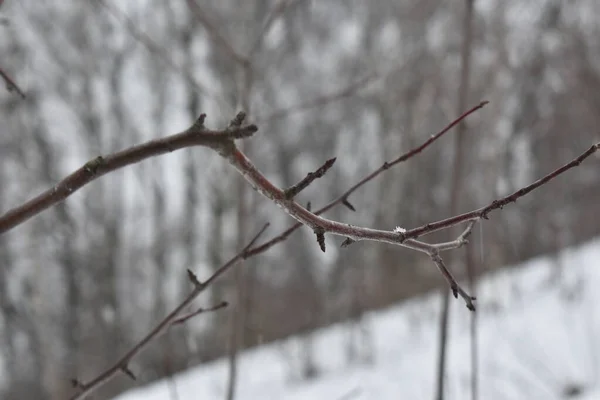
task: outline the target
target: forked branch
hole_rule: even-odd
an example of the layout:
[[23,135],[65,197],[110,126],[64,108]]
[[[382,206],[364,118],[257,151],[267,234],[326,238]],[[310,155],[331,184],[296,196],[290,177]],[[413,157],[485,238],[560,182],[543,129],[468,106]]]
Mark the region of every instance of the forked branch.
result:
[[[467,117],[488,104],[488,101],[483,101],[462,114],[437,133],[429,137],[425,142],[403,154],[390,162],[386,161],[378,168],[366,176],[348,189],[334,200],[330,202],[326,205],[314,212],[316,215],[320,215],[341,204],[353,211],[356,210],[349,200],[350,195],[367,183],[371,181],[384,172],[399,164],[407,161],[422,152]],[[270,240],[254,247],[251,251],[252,254],[258,254],[285,240],[303,224],[296,223]],[[350,244],[351,240],[344,242]]]
[[[600,148],[600,144],[595,144],[577,158],[531,184],[482,208],[407,231],[401,228],[382,230],[354,226],[325,218],[320,215],[339,203],[353,209],[347,197],[361,186],[389,168],[418,154],[464,118],[484,106],[488,102],[483,102],[462,115],[437,134],[432,136],[423,144],[391,162],[386,163],[352,187],[338,198],[316,212],[312,212],[295,201],[294,196],[317,178],[323,176],[333,164],[332,158],[314,173],[310,173],[299,183],[286,190],[280,189],[264,176],[236,146],[235,140],[252,136],[258,129],[254,124],[244,124],[245,114],[240,112],[224,130],[209,130],[204,125],[206,115],[202,114],[192,126],[183,132],[161,139],[152,141],[109,155],[95,158],[61,181],[54,187],[0,217],[0,234],[15,227],[49,207],[63,200],[91,181],[109,172],[157,155],[192,146],[203,146],[213,149],[230,162],[255,189],[280,207],[299,223],[274,239],[262,245],[254,247],[255,242],[266,227],[236,256],[220,268],[205,282],[200,282],[191,271],[189,276],[194,288],[187,298],[133,348],[113,366],[88,383],[74,382],[80,391],[72,399],[81,399],[105,383],[120,371],[135,378],[128,366],[130,360],[152,341],[174,324],[181,323],[207,310],[200,310],[181,316],[181,312],[203,291],[220,276],[240,261],[264,251],[286,238],[300,225],[305,225],[315,232],[320,248],[325,251],[325,234],[344,236],[347,244],[361,240],[370,240],[398,245],[426,253],[440,270],[456,297],[461,296],[469,309],[474,310],[473,298],[460,287],[444,263],[439,253],[465,245],[475,223],[488,217],[489,212],[499,209],[536,189],[568,170],[578,165]],[[450,242],[431,244],[416,240],[422,235],[467,222],[467,227],[458,238]],[[211,308],[216,309],[224,307],[223,303]]]
[[83,383],[76,379],[72,380],[73,386],[79,390],[70,400],[81,400],[90,395],[112,379],[121,372],[135,380],[136,378],[129,366],[131,360],[143,350],[154,340],[162,335],[172,326],[184,323],[190,319],[202,313],[218,310],[227,306],[227,302],[223,302],[208,308],[202,308],[188,314],[181,315],[182,311],[188,307],[198,296],[227,271],[249,257],[247,253],[249,249],[267,229],[270,224],[265,224],[259,232],[254,237],[247,246],[227,262],[220,267],[205,281],[201,282],[192,271],[188,270],[188,276],[193,288],[186,298],[170,313],[162,320],[142,339],[114,364],[101,373],[95,378],[86,383]]
[[94,180],[110,172],[155,156],[171,152],[180,149],[195,146],[203,146],[218,150],[227,145],[235,138],[249,137],[257,131],[257,127],[253,125],[237,126],[230,126],[223,130],[217,131],[206,129],[203,124],[206,117],[203,113],[190,128],[180,133],[169,136],[165,138],[154,140],[105,156],[100,156],[88,162],[54,186],[32,199],[0,216],[0,234],[7,232],[27,220],[70,196],[76,191]]

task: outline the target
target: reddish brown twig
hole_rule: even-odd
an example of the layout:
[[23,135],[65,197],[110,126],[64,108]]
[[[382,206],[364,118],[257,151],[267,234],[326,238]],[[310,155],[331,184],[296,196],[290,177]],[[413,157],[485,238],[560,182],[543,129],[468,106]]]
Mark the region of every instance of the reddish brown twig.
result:
[[314,172],[311,172],[297,184],[292,186],[285,190],[285,195],[287,199],[292,199],[297,196],[300,192],[310,185],[314,180],[324,176],[327,171],[332,167],[336,160],[336,157],[328,160],[318,169]]
[[431,223],[406,231],[405,238],[415,238],[460,224],[466,221],[484,219],[488,219],[489,213],[497,209],[501,209],[506,205],[513,202],[522,197],[572,168],[578,166],[587,158],[600,149],[600,142],[593,145],[579,156],[556,170],[550,173],[527,186],[518,190],[513,193],[495,201],[486,206],[469,212]]
[[232,138],[246,137],[251,135],[258,130],[255,125],[251,125],[236,127],[229,127],[220,131],[214,131],[203,128],[203,123],[205,115],[201,115],[198,121],[189,130],[161,139],[150,141],[113,154],[93,159],[65,178],[53,187],[22,205],[10,210],[0,217],[0,234],[6,232],[68,197],[83,186],[105,174],[154,156],[193,146],[201,146],[210,147],[217,150],[222,146],[227,145]]
[[19,94],[22,98],[26,98],[25,94],[10,76],[0,67],[0,76],[2,77],[6,84],[7,89],[9,92],[13,92],[13,91]]
[[112,366],[87,383],[83,383],[76,379],[72,380],[74,386],[78,388],[78,393],[71,397],[71,400],[82,400],[111,380],[121,371],[133,379],[136,377],[129,368],[129,364],[133,358],[148,346],[152,341],[160,336],[168,330],[173,325],[182,323],[203,312],[217,310],[226,306],[226,302],[207,309],[201,309],[193,313],[180,317],[180,313],[189,305],[208,287],[225,272],[235,266],[240,262],[248,257],[247,251],[264,232],[267,228],[269,224],[265,224],[261,229],[248,244],[248,245],[211,275],[206,281],[200,282],[194,273],[188,270],[188,275],[190,280],[194,287],[190,294],[170,313],[161,321],[141,340]]
[[[441,229],[440,223],[428,224],[424,229],[405,232],[401,230],[387,231],[355,226],[324,218],[309,211],[296,202],[287,198],[284,192],[268,180],[241,151],[240,152],[233,144],[229,151],[219,153],[228,160],[257,191],[275,203],[294,219],[312,229],[317,236],[320,247],[324,252],[324,234],[331,234],[344,236],[354,241],[363,240],[369,240],[399,245],[427,253],[440,268],[441,265],[437,260],[439,245],[423,243],[414,239],[430,231]],[[489,206],[463,215],[471,215],[470,219],[463,217],[462,221],[475,221],[486,217],[489,212],[521,197],[572,167],[578,165],[587,157],[596,151],[600,147],[598,143],[576,159],[536,182],[500,200],[494,202]],[[461,294],[470,310],[475,310],[470,296],[458,288],[456,281],[450,276],[445,277],[451,280],[451,287],[455,293]],[[444,227],[454,226],[459,222],[453,222]]]
[[[466,243],[466,239],[476,221],[486,217],[490,212],[516,200],[580,163],[600,148],[600,144],[596,144],[574,160],[530,185],[483,208],[409,231],[398,229],[387,231],[354,226],[323,218],[303,207],[292,199],[282,190],[269,181],[235,145],[234,139],[252,136],[257,130],[256,125],[243,125],[245,114],[240,112],[224,130],[210,130],[204,127],[205,114],[201,115],[189,129],[163,139],[151,141],[111,155],[94,159],[61,181],[58,185],[23,205],[10,211],[0,218],[0,233],[8,230],[61,200],[91,181],[107,173],[150,157],[190,146],[204,146],[213,149],[230,162],[254,188],[279,206],[300,223],[313,229],[324,251],[324,234],[334,234],[344,236],[353,240],[371,240],[399,245],[428,254],[444,274],[456,296],[461,295],[470,309],[474,311],[473,298],[460,288],[453,277],[447,271],[438,252],[460,247]],[[128,366],[130,360],[176,321],[181,311],[215,280],[240,261],[259,253],[253,245],[266,228],[266,225],[241,252],[220,268],[202,284],[191,271],[188,275],[195,288],[183,302],[113,366],[88,383],[73,382],[81,390],[72,399],[81,399],[108,381],[120,371],[134,377]],[[466,221],[471,221],[466,229],[455,241],[437,244],[424,243],[414,239],[427,233]],[[382,170],[411,157],[421,151],[458,122],[456,120],[446,129],[428,140],[425,144],[394,161],[383,165]],[[459,118],[463,118],[486,103],[482,103]],[[335,200],[340,203],[347,198],[348,192],[340,199]]]
[[[317,215],[321,215],[339,204],[343,204],[354,212],[355,210],[348,200],[349,196],[361,187],[391,167],[408,160],[421,152],[459,123],[473,113],[485,106],[489,102],[483,101],[464,113],[454,120],[443,129],[420,145],[403,154],[390,162],[386,162],[380,167],[359,181],[335,199],[323,207],[314,212]],[[251,250],[252,255],[264,252],[273,246],[285,240],[303,224],[296,223],[275,237]]]
[[[0,233],[7,230],[53,204],[57,203],[88,182],[108,172],[154,155],[193,145],[200,145],[212,148],[229,161],[255,189],[278,205],[289,215],[315,232],[321,249],[325,250],[324,234],[333,234],[343,236],[353,241],[368,240],[383,242],[399,245],[426,253],[435,261],[439,251],[461,246],[464,242],[460,240],[442,244],[430,244],[421,242],[414,239],[429,232],[456,225],[461,222],[478,220],[486,217],[489,212],[511,202],[535,189],[573,166],[578,165],[587,157],[597,150],[600,145],[593,146],[585,153],[570,163],[529,186],[518,191],[481,209],[409,231],[397,230],[388,231],[355,226],[327,219],[311,212],[287,196],[285,192],[271,183],[235,145],[234,139],[251,136],[258,128],[254,125],[242,126],[245,113],[239,113],[225,130],[217,131],[208,130],[203,126],[205,115],[201,115],[194,125],[184,132],[160,140],[156,140],[106,157],[99,157],[89,162],[54,188],[46,192],[22,206],[9,212],[0,219]],[[247,257],[258,253],[256,249],[247,250]],[[458,286],[452,277],[451,284],[453,290]],[[465,294],[464,298],[469,307],[469,296]],[[387,169],[390,165],[386,163],[382,168]]]
[[184,315],[176,319],[171,322],[171,326],[182,324],[186,322],[190,319],[195,317],[203,313],[212,312],[228,306],[228,302],[224,301],[212,307],[204,308],[199,308],[195,311]]

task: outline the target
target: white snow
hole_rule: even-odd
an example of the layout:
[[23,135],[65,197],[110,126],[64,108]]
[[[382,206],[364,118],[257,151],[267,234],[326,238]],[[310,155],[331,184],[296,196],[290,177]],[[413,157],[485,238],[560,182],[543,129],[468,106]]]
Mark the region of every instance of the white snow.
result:
[[[578,248],[569,249],[554,257],[541,257],[525,263],[517,268],[500,272],[486,278],[478,285],[479,353],[479,399],[585,399],[600,398],[597,382],[600,351],[598,344],[598,320],[595,306],[599,300],[596,288],[600,285],[600,238]],[[438,316],[441,300],[438,292],[385,310],[366,314],[362,322],[366,340],[361,346],[370,353],[369,361],[349,363],[345,357],[350,325],[342,323],[321,330],[313,336],[313,347],[319,375],[308,381],[295,378],[303,340],[296,337],[245,352],[240,358],[239,379],[236,399],[341,399],[433,399],[435,391],[435,375],[437,354]],[[227,380],[227,360],[218,360],[179,374],[169,381],[162,381],[122,394],[117,400],[224,399]],[[452,300],[447,376],[447,399],[470,399],[470,363],[469,320],[471,315],[460,300]],[[570,385],[580,385],[583,389],[580,394],[570,396],[565,393]]]

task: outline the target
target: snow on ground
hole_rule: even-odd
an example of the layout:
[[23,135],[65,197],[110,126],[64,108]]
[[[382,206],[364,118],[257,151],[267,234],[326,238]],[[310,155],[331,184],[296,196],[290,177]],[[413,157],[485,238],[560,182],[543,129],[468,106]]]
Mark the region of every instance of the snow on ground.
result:
[[[522,264],[519,268],[497,273],[480,282],[478,291],[480,399],[574,399],[581,400],[600,399],[600,390],[598,384],[600,352],[599,321],[595,308],[600,296],[595,289],[600,285],[600,238],[578,248],[566,250],[556,257],[541,257]],[[363,332],[362,350],[371,355],[360,362],[349,362],[346,357],[350,325],[342,323],[317,331],[314,336],[313,348],[319,373],[316,378],[305,380],[297,378],[297,367],[304,348],[305,339],[296,337],[245,352],[240,358],[239,380],[236,399],[285,399],[289,400],[312,399],[342,400],[377,399],[434,399],[437,350],[438,318],[441,300],[438,292],[385,310],[366,314],[362,322]],[[227,379],[227,360],[218,360],[176,375],[173,379],[132,390],[119,396],[117,400],[168,400],[225,399]],[[469,313],[462,301],[454,300],[452,304],[447,376],[447,399],[470,399],[470,370]]]

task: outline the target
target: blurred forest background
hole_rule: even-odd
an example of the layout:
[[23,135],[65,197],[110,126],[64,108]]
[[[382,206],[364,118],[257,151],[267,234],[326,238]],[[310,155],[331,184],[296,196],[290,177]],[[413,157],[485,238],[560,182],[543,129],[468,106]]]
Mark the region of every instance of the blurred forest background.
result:
[[[207,126],[222,127],[242,108],[260,128],[259,134],[242,145],[260,169],[282,187],[293,184],[334,155],[337,165],[298,198],[319,208],[376,168],[426,140],[457,116],[465,0],[346,0],[16,1],[6,0],[0,9],[0,65],[27,94],[26,98],[0,90],[0,212],[4,212],[44,190],[89,159],[185,129],[202,112],[208,113]],[[267,236],[274,236],[294,222],[272,204],[250,189],[224,161],[208,149],[194,148],[152,159],[101,178],[62,203],[0,237],[0,397],[4,399],[63,399],[71,393],[70,378],[88,379],[110,365],[174,306],[189,290],[186,267],[204,277],[233,255],[266,222],[272,223]],[[465,110],[485,99],[491,104],[467,120],[462,161],[462,187],[457,208],[462,212],[489,203],[571,160],[600,138],[600,2],[593,0],[478,0],[474,1],[472,55]],[[429,258],[396,247],[362,242],[340,250],[341,238],[328,237],[328,252],[322,255],[311,232],[302,228],[287,240],[220,280],[198,303],[206,307],[227,299],[233,306],[172,329],[131,364],[141,384],[250,346],[301,333],[304,339],[301,356],[282,354],[301,378],[319,374],[312,364],[311,331],[336,321],[347,321],[349,363],[369,359],[369,327],[361,322],[361,314],[446,285]],[[485,264],[477,263],[477,274],[586,240],[600,233],[597,215],[600,192],[594,164],[584,164],[493,216],[473,233],[485,254]],[[449,174],[455,151],[452,133],[409,162],[392,169],[351,196],[356,212],[340,206],[326,215],[333,219],[374,228],[413,227],[448,216],[451,180]],[[101,390],[101,399],[115,395],[133,384],[123,375]],[[460,276],[464,269],[457,261],[453,267]]]

